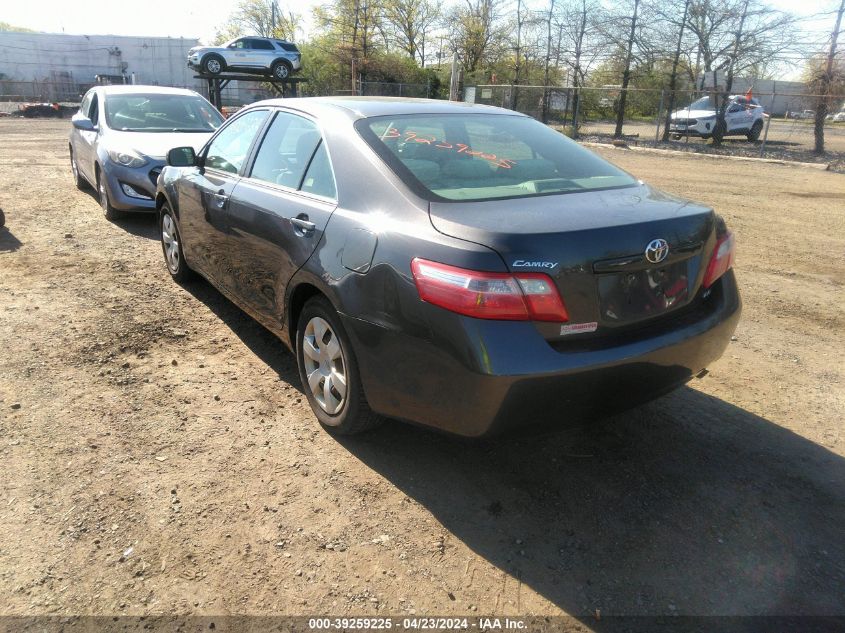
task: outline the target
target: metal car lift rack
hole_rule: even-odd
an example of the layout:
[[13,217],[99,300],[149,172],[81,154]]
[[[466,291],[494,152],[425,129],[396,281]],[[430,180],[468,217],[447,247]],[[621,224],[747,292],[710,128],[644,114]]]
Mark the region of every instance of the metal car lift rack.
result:
[[241,73],[222,73],[217,75],[199,74],[195,75],[194,78],[206,80],[208,88],[209,100],[218,110],[222,109],[221,91],[233,80],[268,84],[283,98],[295,98],[298,94],[298,84],[305,82],[306,78],[292,77],[282,80],[270,76]]

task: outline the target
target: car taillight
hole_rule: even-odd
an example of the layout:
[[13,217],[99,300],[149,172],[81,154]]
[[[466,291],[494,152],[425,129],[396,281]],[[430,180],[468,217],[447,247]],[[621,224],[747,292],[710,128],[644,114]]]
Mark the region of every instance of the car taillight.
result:
[[733,234],[729,232],[718,240],[705,273],[703,281],[703,287],[708,288],[731,268],[735,257],[735,244]]
[[505,320],[529,320],[559,322],[568,322],[568,314],[561,298],[551,278],[547,275],[539,273],[519,273],[514,275],[507,273],[478,272],[416,258],[411,263],[412,272],[421,299],[454,312],[477,318]]

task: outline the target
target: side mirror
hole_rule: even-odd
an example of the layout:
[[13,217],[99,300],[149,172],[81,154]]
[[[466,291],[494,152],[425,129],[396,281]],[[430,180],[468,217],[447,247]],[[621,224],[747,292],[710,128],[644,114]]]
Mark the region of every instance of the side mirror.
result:
[[89,131],[91,132],[96,131],[96,127],[91,120],[80,114],[76,114],[72,119],[72,125],[77,129],[81,131]]
[[183,167],[195,166],[197,163],[197,157],[195,151],[192,147],[179,147],[168,150],[166,160],[168,166]]

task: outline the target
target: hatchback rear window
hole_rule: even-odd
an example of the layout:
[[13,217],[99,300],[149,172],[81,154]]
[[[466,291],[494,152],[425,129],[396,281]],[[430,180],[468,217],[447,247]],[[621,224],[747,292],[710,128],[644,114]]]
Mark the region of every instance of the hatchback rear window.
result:
[[445,114],[388,116],[363,119],[355,123],[359,133],[409,187],[430,200],[475,201],[489,199],[525,197],[631,186],[637,184],[634,178],[552,129],[528,117],[485,114]]

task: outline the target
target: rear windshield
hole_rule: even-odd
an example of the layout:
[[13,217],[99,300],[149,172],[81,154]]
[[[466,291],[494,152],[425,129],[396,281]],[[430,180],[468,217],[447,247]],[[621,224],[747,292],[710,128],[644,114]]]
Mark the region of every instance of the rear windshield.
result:
[[484,114],[450,114],[446,115],[408,115],[366,118],[355,123],[359,133],[409,187],[430,200],[476,201],[489,199],[525,197],[631,186],[637,183],[632,177],[556,131],[528,117]]
[[154,94],[118,94],[105,96],[105,112],[108,125],[111,129],[126,131],[153,132],[213,132],[223,123],[223,117],[215,108],[199,96]]

